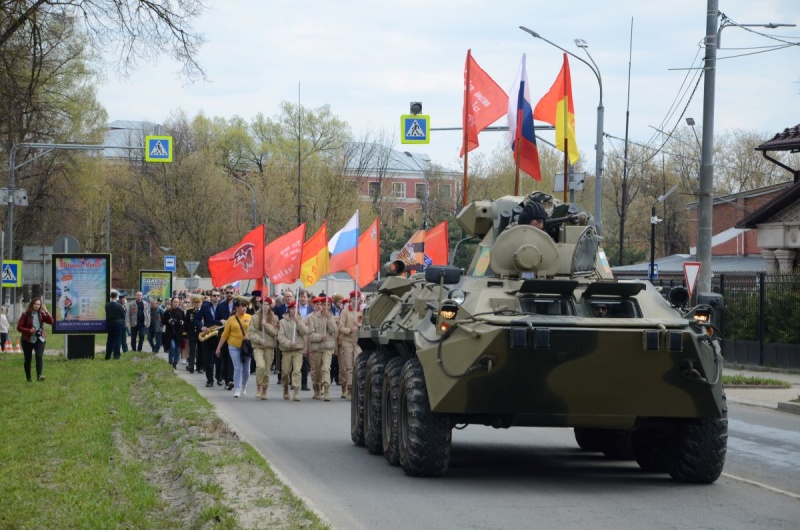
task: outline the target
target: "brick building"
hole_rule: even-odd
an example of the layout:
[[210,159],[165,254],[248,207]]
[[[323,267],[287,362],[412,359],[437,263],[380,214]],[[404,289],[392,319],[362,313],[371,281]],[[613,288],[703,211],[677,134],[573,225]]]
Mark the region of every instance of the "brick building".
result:
[[762,152],[767,159],[792,173],[793,179],[780,193],[738,222],[736,229],[756,229],[757,237],[756,243],[765,260],[768,273],[789,273],[797,270],[798,256],[800,249],[800,169],[792,168],[770,156],[769,151],[778,151],[796,153],[800,152],[800,124],[777,134],[770,140],[755,148]]
[[[748,228],[737,228],[737,224],[754,212],[758,210],[771,201],[785,193],[788,188],[792,186],[792,181],[714,198],[712,216],[713,220],[712,231],[712,256],[737,256],[758,255],[762,253],[758,243],[756,231]],[[690,241],[690,254],[696,255],[697,237],[698,201],[687,205]]]
[[461,173],[447,170],[433,163],[428,155],[394,150],[378,144],[357,145],[348,165],[348,176],[358,183],[359,195],[363,201],[381,205],[381,210],[390,215],[388,219],[382,218],[382,222],[390,223],[412,218],[421,222],[424,210],[427,206],[429,219],[437,214],[440,218],[442,210],[455,213],[457,188]]

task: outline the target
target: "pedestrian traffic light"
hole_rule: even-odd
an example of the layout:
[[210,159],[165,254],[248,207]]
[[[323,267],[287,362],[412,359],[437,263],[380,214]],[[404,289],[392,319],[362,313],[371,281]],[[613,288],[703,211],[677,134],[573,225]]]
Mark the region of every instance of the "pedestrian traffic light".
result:
[[420,102],[410,102],[410,114],[417,115],[422,113],[422,103]]

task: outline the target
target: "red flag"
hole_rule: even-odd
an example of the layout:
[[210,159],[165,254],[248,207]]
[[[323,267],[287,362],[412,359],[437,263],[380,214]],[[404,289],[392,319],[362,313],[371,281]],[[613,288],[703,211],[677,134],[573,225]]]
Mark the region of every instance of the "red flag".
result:
[[467,146],[462,146],[460,156],[464,157],[465,151],[470,151],[479,146],[478,133],[505,114],[508,104],[508,97],[503,89],[481,68],[473,58],[470,50],[468,50],[465,69],[465,100],[462,114],[464,122],[463,126],[466,131],[466,138]]
[[268,244],[264,249],[264,272],[274,284],[295,282],[300,276],[300,263],[305,235],[306,224],[304,223],[298,227]]
[[264,226],[260,225],[247,234],[237,245],[208,258],[208,268],[212,278],[212,284],[217,287],[243,279],[253,279],[262,277],[264,268]]
[[449,243],[448,222],[445,220],[426,232],[424,236],[424,251],[426,258],[430,259],[430,264],[435,265],[447,265],[449,262]]
[[364,233],[359,236],[358,245],[358,277],[356,277],[356,267],[349,267],[346,270],[357,283],[360,289],[364,287],[376,278],[380,265],[380,246],[379,221],[377,217],[374,222],[370,225]]

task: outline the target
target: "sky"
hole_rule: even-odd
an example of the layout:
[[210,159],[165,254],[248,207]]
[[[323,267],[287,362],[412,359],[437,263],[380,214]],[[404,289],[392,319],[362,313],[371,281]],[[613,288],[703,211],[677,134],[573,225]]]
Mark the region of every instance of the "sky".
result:
[[[209,0],[209,8],[195,26],[207,41],[197,57],[209,79],[192,83],[178,77],[179,65],[165,54],[154,63],[143,62],[125,79],[109,71],[98,95],[111,120],[148,120],[161,124],[179,109],[191,115],[252,118],[259,113],[275,117],[282,101],[298,102],[298,83],[302,106],[314,108],[328,104],[336,116],[348,122],[357,137],[367,131],[393,133],[396,149],[428,154],[435,163],[458,169],[461,132],[433,131],[430,145],[400,145],[400,115],[408,113],[410,101],[421,101],[433,127],[461,127],[465,59],[468,48],[482,68],[507,91],[513,83],[523,52],[527,55],[527,69],[533,105],[549,90],[562,64],[562,51],[518,29],[523,25],[580,57],[588,59],[573,39],[585,39],[602,76],[606,133],[621,138],[625,132],[631,20],[633,27],[630,67],[630,140],[645,143],[656,133],[652,127],[668,130],[692,116],[701,135],[703,90],[702,81],[683,114],[688,94],[679,99],[702,62],[706,17],[706,0],[637,1],[449,0],[307,0],[301,1]],[[785,128],[800,124],[800,46],[728,59],[723,57],[754,52],[777,42],[736,27],[724,28],[721,48],[718,52],[714,127],[717,135],[736,128],[763,132],[765,141]],[[570,56],[577,139],[585,168],[594,173],[598,82],[588,67]],[[800,3],[796,0],[720,0],[719,9],[738,24],[791,23],[800,25]],[[498,146],[508,144],[507,132],[483,132],[476,152],[488,155]],[[800,27],[754,30],[800,42]],[[606,152],[621,142],[606,138]],[[541,132],[542,137],[553,142],[554,132]],[[670,117],[677,96],[681,104]]]

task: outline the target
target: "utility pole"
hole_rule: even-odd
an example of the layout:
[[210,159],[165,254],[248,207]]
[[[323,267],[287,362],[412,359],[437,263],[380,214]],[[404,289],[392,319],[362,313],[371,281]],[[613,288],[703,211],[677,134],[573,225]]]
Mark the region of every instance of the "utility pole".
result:
[[719,4],[718,0],[707,0],[706,36],[705,41],[703,119],[701,162],[698,189],[699,201],[698,210],[697,258],[701,265],[697,282],[697,293],[711,292],[711,283],[712,271],[711,253],[713,201],[713,181],[714,177],[713,158],[714,120],[716,63],[718,40],[718,28]]

